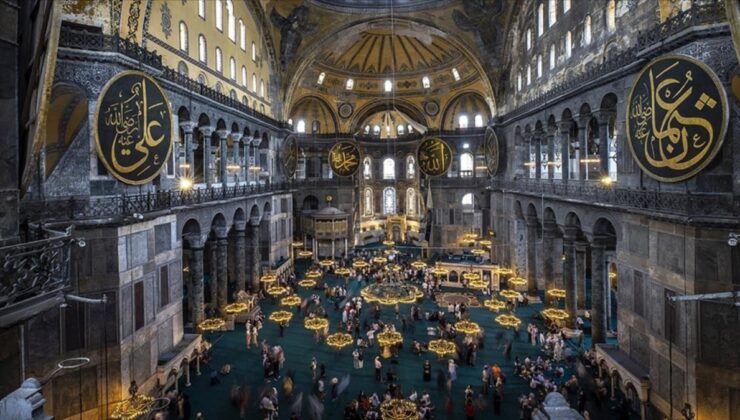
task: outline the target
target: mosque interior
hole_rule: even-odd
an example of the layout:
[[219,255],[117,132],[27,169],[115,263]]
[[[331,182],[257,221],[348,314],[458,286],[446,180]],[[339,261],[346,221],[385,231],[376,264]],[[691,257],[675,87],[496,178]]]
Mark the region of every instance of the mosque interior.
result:
[[0,419],[426,419],[437,418],[719,420],[740,419],[740,6],[739,0],[0,0],[0,113],[7,116],[0,143]]

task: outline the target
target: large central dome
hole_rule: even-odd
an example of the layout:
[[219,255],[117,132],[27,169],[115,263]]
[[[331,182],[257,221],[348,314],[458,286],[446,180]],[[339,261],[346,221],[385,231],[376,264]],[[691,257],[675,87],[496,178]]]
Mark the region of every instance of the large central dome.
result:
[[352,11],[361,10],[369,10],[386,9],[391,6],[399,11],[418,10],[442,6],[452,2],[449,0],[310,0],[314,3],[327,7],[336,9]]

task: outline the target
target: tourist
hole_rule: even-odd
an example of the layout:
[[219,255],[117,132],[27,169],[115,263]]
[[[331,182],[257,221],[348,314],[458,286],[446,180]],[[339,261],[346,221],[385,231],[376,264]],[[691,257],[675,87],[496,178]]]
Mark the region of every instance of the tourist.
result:
[[358,369],[360,368],[359,353],[359,349],[356,348],[353,352],[352,354],[353,358],[353,365],[354,369]]
[[316,380],[317,366],[317,362],[315,357],[312,357],[310,364],[310,367],[312,375],[312,380]]
[[423,366],[423,381],[428,383],[431,379],[431,364],[429,360],[425,360]]
[[380,360],[380,356],[376,356],[374,360],[375,376],[376,383],[377,382],[382,382],[382,378],[381,373],[382,364]]

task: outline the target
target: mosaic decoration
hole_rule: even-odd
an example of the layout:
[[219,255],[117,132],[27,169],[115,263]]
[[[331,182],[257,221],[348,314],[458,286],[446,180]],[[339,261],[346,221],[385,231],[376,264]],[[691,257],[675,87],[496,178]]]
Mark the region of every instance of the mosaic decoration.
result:
[[339,114],[341,118],[346,119],[350,117],[353,113],[353,108],[351,104],[347,103],[343,103],[338,107]]
[[439,176],[445,174],[448,170],[452,161],[452,151],[448,144],[443,140],[439,138],[428,138],[421,142],[417,150],[417,157],[418,165],[421,171],[428,176]]
[[627,100],[626,125],[628,142],[633,158],[648,176],[663,182],[680,182],[696,175],[708,166],[721,149],[728,124],[728,108],[722,84],[712,70],[703,63],[691,57],[680,55],[665,55],[650,62],[636,77]]
[[166,2],[163,2],[160,9],[161,13],[161,23],[162,31],[164,34],[166,39],[168,39],[172,32],[171,16],[171,12]]
[[280,153],[280,158],[282,162],[285,171],[285,175],[290,178],[294,175],[297,167],[298,157],[298,147],[297,142],[295,136],[291,135],[286,138]]
[[493,128],[488,127],[485,134],[483,148],[486,165],[488,172],[491,176],[495,176],[497,174],[499,167],[499,160],[500,156],[499,147],[499,141]]
[[94,134],[98,157],[108,171],[121,182],[132,185],[146,184],[157,176],[168,159],[172,149],[173,137],[172,115],[167,97],[157,82],[152,78],[144,73],[136,71],[124,71],[112,78],[103,89],[98,99],[94,122]]
[[360,165],[360,152],[355,143],[348,141],[340,141],[331,148],[329,152],[329,161],[331,169],[337,176],[346,177],[354,175],[357,171]]
[[131,4],[129,8],[129,14],[127,22],[128,29],[127,40],[135,43],[137,40],[137,33],[139,22],[141,6],[141,0],[132,0]]

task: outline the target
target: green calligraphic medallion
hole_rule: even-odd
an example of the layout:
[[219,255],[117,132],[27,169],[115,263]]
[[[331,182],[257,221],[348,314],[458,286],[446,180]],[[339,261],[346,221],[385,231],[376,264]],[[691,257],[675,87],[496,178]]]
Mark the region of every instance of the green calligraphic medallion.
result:
[[174,137],[172,115],[167,97],[156,81],[146,74],[136,71],[126,71],[118,74],[107,83],[98,98],[94,122],[94,134],[99,160],[114,177],[124,183],[132,185],[139,185],[148,183],[158,175],[170,156]]
[[417,158],[419,167],[422,172],[429,176],[437,176],[445,174],[448,170],[452,161],[452,151],[448,144],[440,138],[427,138],[420,143],[417,152]]
[[333,146],[329,152],[329,161],[332,171],[337,175],[341,177],[346,177],[354,175],[358,170],[360,163],[360,150],[354,142],[346,141],[340,141]]
[[298,159],[299,152],[296,137],[290,134],[285,140],[282,147],[280,154],[280,158],[282,162],[286,177],[292,177],[296,171]]
[[696,59],[681,55],[665,55],[650,62],[637,76],[627,99],[626,124],[628,143],[634,159],[646,174],[655,179],[665,182],[678,182],[693,177],[709,165],[722,147],[728,124],[728,106],[725,92],[720,81],[711,69]]
[[491,176],[495,176],[497,174],[499,167],[499,158],[500,156],[498,139],[493,128],[489,127],[486,130],[484,139],[483,148],[486,165],[488,172]]

